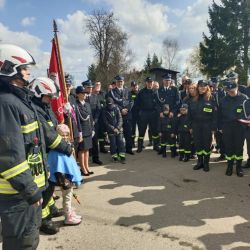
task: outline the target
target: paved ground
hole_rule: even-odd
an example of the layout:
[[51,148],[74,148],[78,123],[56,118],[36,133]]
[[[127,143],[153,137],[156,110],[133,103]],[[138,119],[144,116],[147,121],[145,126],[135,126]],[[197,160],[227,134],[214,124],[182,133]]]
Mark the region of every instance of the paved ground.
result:
[[[60,233],[54,236],[48,236],[42,235],[38,250],[67,249],[109,250],[114,249],[120,250],[175,249],[200,250],[204,249],[217,250],[227,250],[231,249],[238,250],[250,249],[250,214],[249,203],[250,199],[249,176],[239,178],[235,174],[231,177],[225,176],[225,163],[212,163],[210,172],[206,173],[201,170],[197,171],[192,170],[193,161],[185,163],[170,158],[164,159],[158,156],[154,151],[148,149],[135,156],[129,156],[126,165],[110,163],[110,155],[100,155],[106,164],[102,167],[92,166],[95,175],[85,178],[85,184],[76,192],[81,200],[81,207],[74,200],[74,205],[84,218],[82,224],[76,227],[61,227]],[[58,222],[61,226],[63,218],[59,218]]]

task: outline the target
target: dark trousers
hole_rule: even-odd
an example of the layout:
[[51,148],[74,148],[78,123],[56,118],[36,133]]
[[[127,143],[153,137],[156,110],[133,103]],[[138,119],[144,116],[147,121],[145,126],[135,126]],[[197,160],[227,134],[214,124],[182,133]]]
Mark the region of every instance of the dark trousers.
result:
[[198,122],[200,123],[193,123],[192,127],[193,131],[194,144],[195,146],[197,156],[198,155],[210,155],[211,153],[212,134],[212,128],[211,123],[207,122],[202,122],[204,123]]
[[183,153],[190,154],[191,154],[192,148],[191,139],[192,141],[191,134],[188,132],[180,132],[179,135],[179,151]]
[[132,128],[131,121],[128,119],[123,119],[123,130],[125,141],[126,152],[127,151],[131,151],[133,146],[132,135]]
[[25,201],[11,202],[5,202],[1,201],[0,210],[0,215],[2,226],[3,250],[35,250],[39,243],[39,230],[41,223],[41,206],[37,207],[30,205]]
[[242,160],[243,158],[243,149],[245,137],[245,129],[244,125],[243,125],[238,122],[230,122],[232,123],[227,123],[222,126],[223,138],[224,143],[225,147],[225,151],[226,159],[229,160]]
[[249,160],[250,158],[250,127],[247,127],[246,130],[245,134],[245,138],[247,143],[247,152]]
[[154,111],[144,111],[140,112],[138,127],[139,131],[139,139],[143,139],[144,138],[147,127],[148,125],[150,130],[152,134],[152,138],[154,139],[158,137],[158,125],[159,117],[158,112]]
[[171,150],[176,148],[176,136],[172,137],[171,138],[171,133],[167,131],[162,131],[161,134],[162,134],[160,139],[161,145],[162,146],[164,147],[169,146]]
[[121,133],[117,134],[109,134],[110,146],[110,152],[112,157],[116,158],[120,155],[125,156],[125,148],[123,138],[123,134]]
[[223,140],[223,136],[221,132],[219,131],[218,130],[215,134],[216,143],[217,147],[217,149],[219,149],[220,154],[223,155],[225,154],[225,148]]
[[99,158],[99,153],[98,138],[99,127],[98,124],[95,124],[95,134],[93,138],[92,139],[92,147],[91,151],[92,159],[94,160],[98,160]]
[[138,113],[132,113],[132,119],[131,123],[132,129],[132,139],[134,140],[136,136],[136,124],[138,127]]

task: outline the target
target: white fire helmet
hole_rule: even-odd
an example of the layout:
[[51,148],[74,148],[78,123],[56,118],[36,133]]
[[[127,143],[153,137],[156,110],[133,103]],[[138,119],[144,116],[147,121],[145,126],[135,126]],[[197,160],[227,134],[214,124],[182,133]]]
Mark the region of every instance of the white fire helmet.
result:
[[51,96],[49,97],[57,98],[59,95],[59,90],[54,81],[49,78],[45,77],[38,77],[32,81],[30,86],[30,90],[34,93],[37,98],[41,98],[44,95]]
[[3,76],[8,77],[12,77],[20,73],[20,69],[18,72],[18,68],[22,66],[24,67],[30,65],[36,65],[35,61],[31,55],[24,49],[18,46],[11,44],[1,44],[0,42],[0,77]]

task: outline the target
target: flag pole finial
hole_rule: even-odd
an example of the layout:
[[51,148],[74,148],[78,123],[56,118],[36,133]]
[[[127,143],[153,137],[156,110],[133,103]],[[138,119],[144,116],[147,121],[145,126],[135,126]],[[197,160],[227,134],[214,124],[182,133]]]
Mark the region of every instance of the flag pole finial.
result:
[[53,23],[54,33],[57,33],[58,31],[57,25],[55,20],[53,20]]

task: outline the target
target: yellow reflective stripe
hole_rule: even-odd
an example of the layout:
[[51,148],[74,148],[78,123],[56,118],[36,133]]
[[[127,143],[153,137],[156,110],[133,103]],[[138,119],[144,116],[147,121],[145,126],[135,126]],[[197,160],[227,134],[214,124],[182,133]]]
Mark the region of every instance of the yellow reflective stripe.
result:
[[37,128],[38,130],[39,125],[38,127],[38,122],[36,121],[34,122],[26,125],[22,125],[21,128],[21,132],[26,134],[29,133],[30,133],[36,130]]
[[55,125],[51,122],[53,121],[47,121],[47,123],[52,127]]
[[143,140],[144,138],[145,137],[140,137],[139,135],[138,139]]
[[120,158],[121,157],[125,157],[125,153],[119,153]]
[[203,108],[204,113],[205,112],[209,112],[210,114],[213,110],[210,108]]
[[[2,178],[0,178],[0,194],[17,194],[18,192],[18,191],[14,189],[8,181]],[[37,176],[33,176],[34,180],[34,182],[38,185],[36,186],[41,187],[45,186],[45,176],[43,172],[42,174],[41,174]]]
[[38,175],[39,176],[33,176],[34,180],[34,181],[37,185],[39,188],[45,186],[45,178],[44,171],[43,173]]
[[152,136],[152,139],[158,139],[160,137],[158,136]]
[[171,125],[167,125],[167,128],[171,128],[172,126]]
[[185,149],[184,153],[187,154],[191,153],[191,151],[186,151]]
[[235,159],[235,155],[230,156],[226,155],[225,156],[226,160],[231,160]]
[[49,148],[52,149],[56,148],[60,143],[62,139],[62,138],[59,134],[51,145],[49,145]]
[[25,161],[1,173],[1,175],[3,178],[8,180],[9,179],[25,171],[25,170],[29,169],[29,166],[27,161],[25,159]]
[[243,156],[236,156],[235,154],[235,159],[238,160],[243,160]]
[[118,158],[118,155],[117,154],[113,154],[112,157],[113,158]]
[[14,189],[8,181],[2,178],[0,178],[0,193],[3,194],[17,194],[18,192],[18,191]]
[[50,210],[48,204],[46,207],[42,209],[42,219],[44,219],[50,215]]
[[238,108],[237,111],[237,113],[241,113],[242,112],[242,108]]
[[184,124],[184,128],[187,128],[189,126],[185,125]]
[[48,205],[49,207],[55,204],[55,202],[53,198],[54,197],[51,197],[48,203]]

